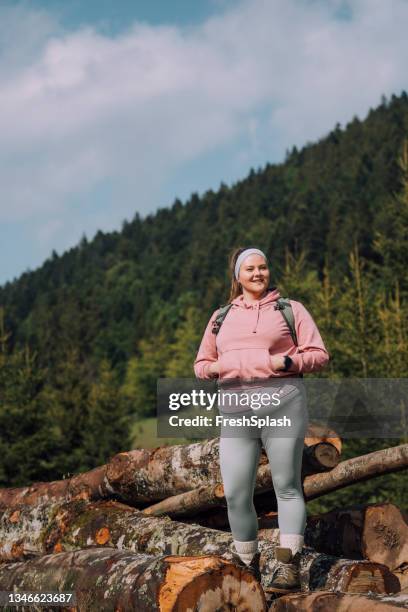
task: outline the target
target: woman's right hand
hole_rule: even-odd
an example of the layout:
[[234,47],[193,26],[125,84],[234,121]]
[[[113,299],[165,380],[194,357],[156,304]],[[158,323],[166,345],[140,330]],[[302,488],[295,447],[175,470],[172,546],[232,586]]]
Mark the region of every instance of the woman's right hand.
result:
[[208,373],[212,375],[213,376],[219,376],[219,371],[220,369],[219,362],[218,360],[212,363],[211,364],[208,369]]

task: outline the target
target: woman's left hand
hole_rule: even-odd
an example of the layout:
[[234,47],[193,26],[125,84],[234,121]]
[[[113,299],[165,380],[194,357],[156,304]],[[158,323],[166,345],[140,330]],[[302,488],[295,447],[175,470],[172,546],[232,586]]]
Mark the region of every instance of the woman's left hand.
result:
[[275,356],[271,355],[270,357],[270,361],[272,369],[275,371],[283,370],[285,367],[285,361],[284,356]]

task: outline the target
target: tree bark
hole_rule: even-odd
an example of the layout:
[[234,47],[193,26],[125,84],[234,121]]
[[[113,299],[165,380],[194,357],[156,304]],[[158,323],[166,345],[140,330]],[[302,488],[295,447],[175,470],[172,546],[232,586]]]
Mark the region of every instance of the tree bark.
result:
[[304,482],[304,489],[305,495],[308,500],[314,499],[326,493],[341,489],[351,484],[368,480],[371,478],[392,472],[396,472],[408,468],[408,444],[403,444],[397,446],[391,447],[353,458],[339,463],[332,471],[324,473],[312,475],[307,477]]
[[331,554],[341,554],[349,558],[366,558],[376,562],[385,564],[392,571],[408,563],[408,528],[406,515],[394,505],[389,503],[379,503],[366,506],[356,506],[349,508],[334,510],[324,514],[309,517],[305,533],[305,542],[317,550]]
[[167,515],[171,517],[180,517],[184,515],[184,510],[187,515],[195,514],[197,512],[203,512],[216,506],[225,501],[223,486],[220,484],[209,486],[203,486],[192,490],[182,494],[170,497],[144,509],[143,512],[146,516],[158,516]]
[[[62,504],[56,504],[52,510],[22,506],[19,515],[12,517],[16,510],[3,512],[0,553],[3,559],[18,559],[28,555],[68,551],[93,547],[106,546],[129,550],[135,553],[146,553],[154,555],[216,555],[227,560],[232,559],[233,534],[173,521],[167,517],[148,517],[138,510],[114,501],[87,502],[83,500],[76,500]],[[365,591],[388,592],[398,581],[384,565],[363,561],[353,561],[319,553],[310,549],[304,549],[302,564],[302,585],[305,590],[313,590],[317,588],[339,588],[344,591],[355,590]],[[260,539],[262,586],[269,588],[276,563],[274,552],[276,541],[272,530]],[[8,531],[4,530],[8,520],[9,526]]]
[[80,498],[90,500],[95,500],[107,497],[110,493],[105,479],[106,473],[106,464],[87,472],[76,475],[68,479],[58,481],[46,482],[39,482],[26,487],[18,487],[0,489],[0,508],[8,508],[22,504],[31,505],[36,505],[43,502],[52,502],[63,499],[67,500],[71,499]]
[[[303,592],[323,589],[346,592],[360,592],[391,593],[400,592],[401,586],[398,577],[391,572],[385,565],[366,560],[353,560],[318,552],[308,546],[303,547],[300,569],[300,579]],[[269,551],[279,544],[279,530],[275,529],[260,530],[258,534],[260,549],[268,551],[268,542],[270,546]],[[270,583],[270,577],[274,567],[274,560],[269,558],[270,551],[266,553],[267,576],[261,581],[267,593],[273,592]]]
[[[408,533],[407,514],[392,503],[378,503],[367,505],[359,505],[342,509],[337,509],[323,514],[308,516],[304,536],[306,545],[311,547],[320,552],[333,555],[343,556],[350,559],[361,559],[365,558],[371,561],[384,564],[392,571],[403,569],[408,563]],[[271,512],[259,518],[259,528],[261,533],[265,530],[278,530],[278,516],[276,512]]]
[[[265,597],[259,584],[250,573],[224,560],[213,556],[191,557],[171,556],[157,557],[109,548],[92,548],[84,550],[47,555],[24,562],[7,564],[0,567],[0,591],[63,592],[75,591],[77,600],[76,610],[95,612],[118,610],[138,612],[156,610],[180,612],[196,609],[232,608],[262,612],[266,611]],[[43,611],[44,607],[31,605],[29,609]]]
[[[195,488],[217,485],[221,480],[221,475],[219,465],[219,437],[205,442],[182,446],[160,447],[151,451],[139,450],[118,454],[107,464],[107,479],[111,489],[122,501],[136,505],[145,502],[160,501],[173,496],[188,492]],[[306,468],[310,471],[316,470],[316,463],[319,470],[328,469],[325,463],[335,463],[335,449],[329,459],[327,449],[325,454],[322,450],[311,449],[305,446],[306,451],[304,455]],[[269,464],[264,451],[260,458],[260,466],[270,471]],[[311,460],[314,465],[308,465]]]
[[[74,476],[68,479],[46,483],[41,482],[27,487],[0,489],[0,507],[7,507],[24,503],[30,505],[48,501],[67,500],[82,496],[87,499],[94,500],[114,497],[122,501],[136,505],[157,501],[207,485],[216,485],[221,479],[219,464],[219,437],[194,444],[158,447],[150,450],[140,449],[117,454],[106,464],[88,472]],[[304,446],[304,473],[312,473],[333,468],[338,458],[336,449],[328,440],[317,437],[315,429],[310,429],[314,436]],[[268,459],[263,448],[260,459],[259,465],[269,468]]]
[[269,609],[270,612],[301,612],[322,611],[320,612],[335,610],[338,612],[391,612],[399,608],[404,609],[408,608],[408,595],[396,595],[392,596],[388,595],[366,594],[348,594],[336,592],[322,591],[307,594],[299,593],[289,595],[285,595],[273,602]]
[[[322,495],[371,478],[387,473],[398,471],[408,467],[408,443],[397,447],[392,447],[347,460],[342,462],[330,472],[311,475],[306,477],[303,482],[303,492],[306,500],[314,499]],[[202,487],[200,491],[200,507],[197,503],[197,498],[190,492],[178,495],[176,500],[170,499],[164,500],[162,504],[150,506],[143,511],[151,515],[157,512],[161,514],[166,512],[165,507],[171,508],[171,515],[175,517],[191,516],[205,509],[226,503],[225,497],[220,494],[220,488],[212,486]],[[273,490],[272,476],[268,465],[263,465],[258,469],[255,487],[255,495]],[[179,503],[180,511],[176,510]],[[190,507],[191,500],[195,500]]]

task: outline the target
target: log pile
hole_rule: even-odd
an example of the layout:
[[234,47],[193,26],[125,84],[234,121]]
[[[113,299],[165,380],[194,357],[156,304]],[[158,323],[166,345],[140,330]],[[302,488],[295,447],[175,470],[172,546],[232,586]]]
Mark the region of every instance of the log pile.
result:
[[[33,508],[21,506],[20,510],[4,511],[1,518],[2,532],[4,536],[0,550],[1,560],[15,561],[45,554],[81,550],[88,546],[107,546],[152,555],[213,555],[231,560],[232,537],[230,533],[174,521],[166,517],[148,517],[143,512],[115,501],[88,502],[83,500],[56,503],[51,509],[47,503]],[[323,587],[352,591],[364,584],[364,589],[381,592],[390,592],[398,589],[398,582],[386,566],[372,561],[340,559],[336,556],[317,552],[310,548],[304,556],[302,567],[302,585],[305,591]],[[276,543],[270,533],[260,535],[260,549],[262,553],[261,569],[265,575],[264,588],[268,588],[268,578],[272,573],[275,566],[274,549]]]
[[399,609],[407,609],[408,605],[408,595],[403,594],[390,597],[386,595],[371,594],[353,594],[324,591],[320,591],[310,594],[303,594],[301,593],[283,596],[274,602],[269,608],[270,612],[308,612],[312,610],[325,611],[330,611],[335,610],[339,612],[398,612]]
[[[387,503],[338,509],[326,514],[308,518],[301,564],[301,592],[276,598],[270,582],[276,565],[274,550],[279,541],[276,500],[273,490],[271,469],[263,450],[256,478],[254,502],[259,518],[259,542],[262,586],[252,575],[232,562],[231,547],[232,541],[219,465],[219,438],[192,444],[134,450],[117,454],[106,465],[62,481],[39,483],[26,487],[0,490],[0,590],[34,590],[75,591],[77,598],[72,610],[215,610],[219,609],[260,610],[277,610],[384,609],[407,606],[408,592],[408,520],[405,511]],[[302,471],[304,498],[308,500],[352,484],[408,467],[408,443],[341,462],[341,439],[332,432],[328,435],[311,425],[305,439]]]
[[[0,582],[2,591],[13,591],[17,585],[19,591],[40,592],[75,593],[75,606],[70,610],[96,610],[104,612],[115,610],[131,611],[156,610],[196,610],[198,604],[204,609],[229,609],[241,602],[247,609],[256,612],[266,611],[266,601],[261,586],[249,573],[222,559],[211,556],[155,556],[114,549],[97,547],[71,552],[64,552],[43,556],[23,562],[11,563],[0,566]],[[31,604],[29,609],[43,611],[44,607]]]

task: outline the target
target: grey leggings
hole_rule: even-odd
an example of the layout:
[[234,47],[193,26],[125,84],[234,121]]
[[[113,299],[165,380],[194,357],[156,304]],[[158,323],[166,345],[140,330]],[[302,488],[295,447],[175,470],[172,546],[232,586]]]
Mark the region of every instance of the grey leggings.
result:
[[[301,472],[304,438],[308,424],[308,415],[305,391],[302,386],[291,389],[282,400],[279,407],[270,406],[233,414],[229,410],[228,417],[255,414],[262,417],[268,414],[274,419],[286,414],[291,420],[290,432],[286,433],[286,437],[280,437],[282,429],[264,425],[256,434],[248,434],[248,428],[241,428],[230,437],[232,429],[221,428],[220,443],[220,467],[227,503],[229,523],[233,537],[238,541],[250,541],[256,539],[258,530],[257,516],[253,501],[254,488],[262,444],[266,451],[271,471],[273,484],[278,506],[278,522],[281,533],[303,535],[306,523],[306,508],[301,485]],[[257,392],[270,391],[265,389],[256,389]],[[225,415],[224,409],[219,408],[220,414]]]

